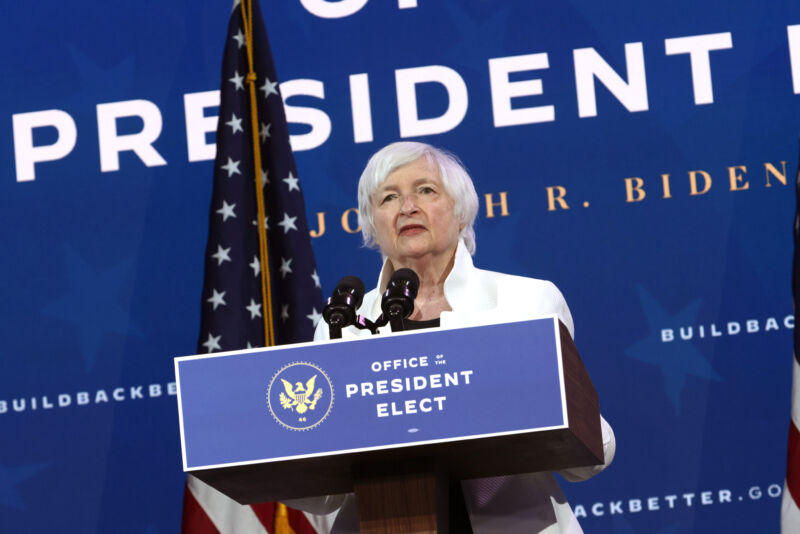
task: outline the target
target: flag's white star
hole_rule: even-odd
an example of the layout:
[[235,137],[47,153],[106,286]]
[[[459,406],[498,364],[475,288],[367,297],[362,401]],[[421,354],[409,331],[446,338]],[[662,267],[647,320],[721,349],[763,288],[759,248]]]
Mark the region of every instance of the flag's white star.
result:
[[251,319],[255,319],[257,317],[262,317],[261,309],[261,305],[257,303],[251,298],[250,306],[246,306],[246,308],[251,314]]
[[284,213],[284,217],[282,221],[277,224],[283,228],[285,234],[289,232],[289,230],[297,230],[295,223],[297,217],[289,217],[287,213]]
[[244,76],[239,75],[238,70],[236,70],[235,73],[234,77],[230,78],[229,81],[235,85],[235,90],[244,90],[243,82],[244,78]]
[[208,340],[201,345],[205,346],[210,354],[214,349],[221,350],[219,343],[221,336],[214,336],[209,332]]
[[241,161],[234,161],[229,156],[227,164],[221,167],[222,169],[227,171],[229,178],[234,174],[241,174],[241,173],[238,167]]
[[239,29],[236,35],[235,34],[232,38],[237,41],[238,47],[239,48],[241,48],[245,43],[245,37],[241,30],[242,29]]
[[322,317],[321,313],[317,312],[315,306],[312,310],[311,314],[307,315],[306,317],[312,321],[314,327],[316,327]]
[[231,247],[224,249],[219,245],[216,253],[211,256],[218,261],[218,266],[221,265],[225,261],[231,261],[229,254]]
[[260,273],[260,261],[258,257],[254,255],[253,261],[248,265],[253,269],[254,272],[254,276],[258,276]]
[[248,340],[247,345],[247,347],[245,348],[250,349],[254,348],[250,342]]
[[[268,222],[268,217],[270,216],[265,216],[264,221],[264,228],[268,230],[269,229]],[[256,220],[253,220],[252,223],[253,226],[256,226],[257,224]]]
[[317,273],[316,268],[311,275],[315,285],[317,288],[321,288],[320,279]]
[[261,177],[262,189],[266,185],[270,183],[268,177],[268,171],[264,171],[262,168],[261,173]]
[[234,209],[236,205],[235,203],[230,205],[228,205],[226,201],[223,200],[223,206],[215,212],[221,214],[223,218],[223,222],[227,220],[227,218],[231,217],[235,218],[236,216]]
[[286,274],[292,273],[293,272],[291,268],[290,269],[290,265],[293,260],[292,258],[291,258],[287,260],[285,258],[281,258],[281,264],[280,271],[282,275],[282,278],[285,278]]
[[276,90],[277,82],[271,82],[268,76],[265,80],[264,85],[260,89],[264,91],[264,95],[265,99],[269,97],[271,93],[272,94],[278,94],[278,91]]
[[292,172],[290,172],[288,177],[281,180],[288,184],[289,190],[290,193],[293,189],[300,191],[300,189],[298,185],[298,179],[294,176]]
[[211,297],[206,300],[213,304],[213,310],[216,310],[218,306],[223,305],[223,306],[227,304],[224,298],[226,291],[220,293],[216,289],[212,289],[213,293]]
[[240,4],[241,0],[234,0],[234,2],[233,6],[232,11]]
[[261,127],[259,133],[260,138],[262,143],[264,143],[266,139],[267,138],[271,136],[270,131],[269,131],[271,127],[271,123],[267,124],[261,123]]
[[243,132],[242,123],[242,118],[237,118],[235,114],[232,114],[231,120],[225,123],[233,129],[232,134],[235,134],[238,130]]
[[285,304],[281,306],[281,312],[280,316],[282,320],[284,322],[289,318],[289,314],[288,310],[289,304]]

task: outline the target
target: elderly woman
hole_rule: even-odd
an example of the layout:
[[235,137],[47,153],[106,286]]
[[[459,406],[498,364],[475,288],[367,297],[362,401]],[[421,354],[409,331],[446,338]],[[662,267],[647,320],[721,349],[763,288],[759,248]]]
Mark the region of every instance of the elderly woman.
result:
[[[429,145],[413,142],[400,142],[385,146],[370,159],[360,179],[358,190],[359,214],[365,246],[377,246],[385,259],[377,287],[365,295],[359,313],[372,320],[379,317],[381,296],[393,272],[401,268],[411,268],[419,275],[420,287],[407,328],[470,325],[556,314],[573,334],[573,321],[564,298],[552,282],[503,274],[477,269],[471,260],[476,248],[473,226],[478,210],[478,198],[471,179],[455,157]],[[583,532],[552,473],[544,472],[514,476],[462,481],[459,486],[451,487],[451,531],[461,534],[470,530],[476,533],[574,533]],[[292,506],[318,513],[325,513],[340,508],[332,533],[359,532],[355,502],[352,494],[290,502]],[[601,420],[605,460],[604,465],[566,470],[560,473],[571,482],[586,479],[600,471],[611,462],[616,448],[613,433],[608,423]],[[350,327],[343,332],[343,337],[370,335],[367,331]],[[315,339],[328,338],[326,325],[320,323]]]

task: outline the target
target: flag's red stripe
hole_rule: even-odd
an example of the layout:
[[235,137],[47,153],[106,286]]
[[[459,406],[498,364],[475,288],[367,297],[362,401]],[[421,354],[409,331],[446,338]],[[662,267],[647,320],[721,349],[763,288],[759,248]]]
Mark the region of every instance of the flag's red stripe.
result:
[[188,484],[185,486],[182,525],[181,530],[182,534],[220,534],[211,520],[189,489]]
[[793,422],[790,423],[788,444],[787,461],[787,486],[796,504],[800,509],[800,433]]
[[267,532],[272,533],[274,526],[274,520],[275,502],[267,502],[263,503],[257,503],[250,506],[262,524],[267,530]]

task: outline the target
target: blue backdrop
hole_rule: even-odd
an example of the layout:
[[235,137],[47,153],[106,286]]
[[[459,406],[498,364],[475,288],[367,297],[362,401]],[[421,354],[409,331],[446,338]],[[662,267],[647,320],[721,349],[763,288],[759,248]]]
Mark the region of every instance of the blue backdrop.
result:
[[[776,532],[789,417],[792,317],[790,294],[791,231],[800,101],[800,4],[789,0],[720,2],[678,0],[667,3],[569,1],[289,0],[262,5],[284,94],[324,293],[345,273],[375,284],[380,257],[361,248],[354,208],[357,177],[370,154],[399,137],[422,139],[458,153],[473,175],[481,200],[475,261],[480,267],[553,280],[562,289],[575,319],[577,344],[599,392],[603,412],[616,431],[619,452],[611,469],[590,481],[563,487],[588,533]],[[226,1],[112,1],[95,5],[49,1],[7,3],[0,10],[0,43],[3,48],[0,127],[0,311],[0,532],[177,532],[185,477],[181,471],[172,357],[194,353],[198,331],[221,57],[231,5]]]

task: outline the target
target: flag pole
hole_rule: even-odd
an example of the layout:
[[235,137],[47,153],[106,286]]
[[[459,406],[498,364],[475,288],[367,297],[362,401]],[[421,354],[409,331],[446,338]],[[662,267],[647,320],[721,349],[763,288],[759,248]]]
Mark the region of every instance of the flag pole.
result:
[[249,87],[254,165],[254,181],[257,203],[257,224],[261,264],[261,281],[263,317],[265,338],[265,346],[275,346],[275,339],[272,316],[272,301],[266,229],[264,222],[266,217],[263,194],[263,190],[260,173],[262,172],[261,153],[258,131],[258,114],[256,94],[256,83],[257,77],[253,67],[253,51],[252,10],[251,0],[242,0],[241,7],[249,71],[246,77],[246,81]]
[[[241,7],[249,71],[246,77],[246,81],[249,87],[251,124],[254,164],[254,183],[257,202],[257,224],[261,264],[261,278],[262,300],[265,340],[265,346],[275,346],[275,339],[272,316],[271,288],[266,229],[264,222],[266,217],[263,194],[263,187],[260,174],[262,171],[261,154],[258,132],[258,114],[256,92],[256,84],[257,76],[253,67],[253,58],[252,7],[251,0],[242,0]],[[276,502],[275,512],[273,525],[275,534],[295,534],[288,521],[288,511],[284,503]]]

